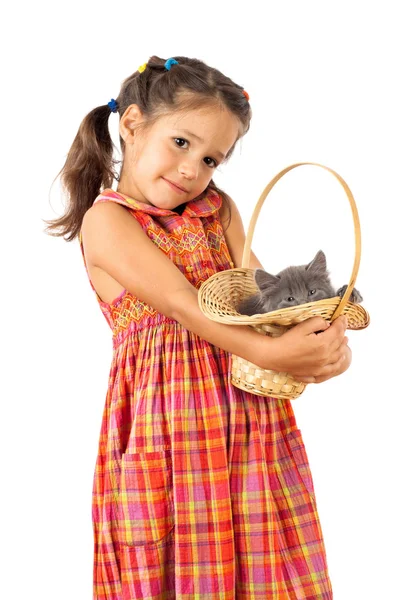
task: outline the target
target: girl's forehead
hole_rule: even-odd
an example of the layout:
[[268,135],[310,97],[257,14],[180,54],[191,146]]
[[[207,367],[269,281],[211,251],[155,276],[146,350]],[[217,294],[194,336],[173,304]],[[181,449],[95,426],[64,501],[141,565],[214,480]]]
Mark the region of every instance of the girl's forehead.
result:
[[177,130],[184,130],[191,133],[200,138],[205,138],[226,136],[230,137],[237,138],[240,126],[238,119],[228,110],[221,107],[211,106],[197,109],[184,110],[177,113],[169,114],[162,116],[157,122],[160,129]]
[[191,120],[194,119],[202,121],[208,117],[211,118],[218,118],[222,114],[228,113],[227,109],[219,105],[208,105],[197,108],[190,108],[178,110],[166,115],[166,117],[171,121]]

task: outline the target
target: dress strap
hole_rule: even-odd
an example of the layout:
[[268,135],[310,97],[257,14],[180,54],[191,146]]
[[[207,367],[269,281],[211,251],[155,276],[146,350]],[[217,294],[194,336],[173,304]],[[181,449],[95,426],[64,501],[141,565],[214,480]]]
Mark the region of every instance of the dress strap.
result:
[[[163,209],[147,203],[136,200],[120,192],[107,188],[95,199],[94,204],[100,202],[111,201],[116,202],[128,208],[132,211],[147,214],[153,217],[174,217],[180,213],[175,210]],[[203,217],[207,217],[218,212],[222,204],[222,198],[215,191],[210,191],[203,199],[194,199],[186,203],[183,212],[186,216],[198,218]]]
[[102,192],[98,195],[92,205],[103,202],[114,202],[122,205],[127,207],[131,209],[139,208],[137,205],[143,206],[142,203],[136,202],[138,201],[131,200],[126,196],[115,191],[107,188]]
[[126,207],[135,212],[139,212],[149,214],[153,216],[168,216],[175,215],[175,212],[167,209],[161,209],[150,204],[138,201],[126,195],[108,188],[98,195],[93,204],[109,201],[117,203]]

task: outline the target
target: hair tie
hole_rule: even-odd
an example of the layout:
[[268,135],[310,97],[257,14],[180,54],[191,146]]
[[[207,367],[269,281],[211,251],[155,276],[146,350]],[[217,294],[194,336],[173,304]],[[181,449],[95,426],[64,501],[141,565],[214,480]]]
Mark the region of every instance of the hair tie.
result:
[[116,113],[118,110],[118,104],[116,100],[112,98],[110,102],[108,102],[108,106],[112,112]]
[[242,92],[245,97],[248,102],[250,98],[248,93],[243,89]]
[[164,65],[165,69],[170,70],[172,65],[176,64],[176,65],[180,64],[175,59],[171,58],[167,60]]
[[146,69],[147,65],[147,63],[145,63],[138,68],[139,73],[141,73]]

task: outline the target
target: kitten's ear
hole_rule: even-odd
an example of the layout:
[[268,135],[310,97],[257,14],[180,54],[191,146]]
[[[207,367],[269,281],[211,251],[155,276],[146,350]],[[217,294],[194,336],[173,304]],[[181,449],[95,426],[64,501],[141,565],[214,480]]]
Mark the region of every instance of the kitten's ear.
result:
[[306,266],[306,271],[311,271],[309,270],[320,272],[325,272],[327,269],[326,257],[323,251],[319,250],[312,261]]
[[260,291],[264,291],[275,286],[280,280],[280,276],[275,276],[263,270],[264,269],[257,268],[254,275],[255,279]]

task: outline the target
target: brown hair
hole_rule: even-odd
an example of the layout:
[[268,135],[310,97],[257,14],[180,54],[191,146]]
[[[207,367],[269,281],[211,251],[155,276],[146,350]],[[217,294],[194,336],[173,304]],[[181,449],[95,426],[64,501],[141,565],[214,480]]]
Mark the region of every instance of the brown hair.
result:
[[[219,71],[210,67],[200,60],[177,56],[178,65],[173,65],[169,71],[165,68],[165,60],[153,55],[149,60],[143,72],[136,71],[124,81],[117,99],[118,112],[121,117],[131,104],[137,104],[145,118],[143,128],[149,127],[161,116],[176,110],[189,110],[216,103],[224,107],[237,117],[242,126],[239,139],[248,131],[251,117],[251,108],[242,88]],[[68,197],[68,205],[65,214],[60,218],[43,222],[48,224],[44,232],[54,236],[66,236],[65,241],[72,241],[79,233],[85,212],[90,208],[101,190],[112,186],[113,180],[119,180],[119,175],[115,167],[120,162],[113,159],[114,146],[108,128],[108,120],[112,109],[106,104],[93,109],[83,120],[67,156],[66,161],[60,172],[62,187]],[[202,197],[210,191],[216,191],[229,206],[229,197],[211,180]],[[237,139],[225,160],[230,157],[236,144]],[[124,141],[120,137],[121,149],[124,153]]]

